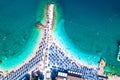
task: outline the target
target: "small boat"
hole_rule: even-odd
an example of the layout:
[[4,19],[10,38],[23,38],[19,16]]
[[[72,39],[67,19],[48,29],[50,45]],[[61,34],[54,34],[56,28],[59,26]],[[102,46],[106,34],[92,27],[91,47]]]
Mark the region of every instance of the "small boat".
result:
[[120,46],[119,44],[119,49],[117,59],[117,61],[120,61]]
[[120,60],[120,54],[118,54],[117,59],[119,62]]

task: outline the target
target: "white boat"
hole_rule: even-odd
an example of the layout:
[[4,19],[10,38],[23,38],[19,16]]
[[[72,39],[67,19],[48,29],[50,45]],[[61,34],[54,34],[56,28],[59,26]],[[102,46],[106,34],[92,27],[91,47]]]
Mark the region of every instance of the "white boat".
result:
[[119,46],[119,50],[117,58],[118,61],[120,61],[120,44]]

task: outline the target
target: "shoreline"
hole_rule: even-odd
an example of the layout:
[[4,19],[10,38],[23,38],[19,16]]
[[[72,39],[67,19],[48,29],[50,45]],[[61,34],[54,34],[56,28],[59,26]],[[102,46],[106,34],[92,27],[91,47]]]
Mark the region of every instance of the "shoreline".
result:
[[[9,74],[10,72],[12,72],[12,71],[14,72],[24,65],[28,63],[36,55],[36,53],[39,50],[39,45],[40,45],[40,43],[41,43],[42,39],[43,36],[45,36],[43,35],[43,31],[39,28],[37,27],[35,33],[39,35],[35,36],[37,40],[31,44],[34,44],[33,47],[31,49],[33,49],[30,51],[30,54],[29,51],[26,52],[29,54],[27,56],[25,56],[25,59],[22,61],[20,63],[16,64],[15,66],[11,67],[10,68],[4,69],[4,67],[1,67],[0,70],[3,73],[0,73],[0,74],[6,75],[6,74]],[[31,40],[31,42],[34,40]],[[22,54],[25,54],[24,52]],[[16,60],[15,58],[14,60]],[[29,45],[30,46],[30,45]],[[20,56],[21,57],[21,56]],[[21,59],[21,58],[20,58]]]
[[[38,52],[39,44],[40,44],[39,40],[41,40],[41,32],[39,32],[37,38],[36,42],[33,48],[32,49],[34,50],[30,50],[33,52],[29,53],[29,55],[27,55],[26,59],[25,57],[25,61],[24,59],[23,61],[12,68],[11,68],[8,70],[4,70],[4,68],[1,68],[0,71],[2,71],[4,73],[8,72],[8,73],[12,71],[16,71],[18,69],[22,66],[26,64],[26,62],[27,64],[29,60],[34,56],[35,56],[36,52],[37,50]],[[32,56],[32,57],[31,58],[31,56]]]
[[[26,57],[30,57],[29,56],[36,46],[33,46],[37,44],[38,39],[40,36],[40,32],[38,32],[38,29],[34,28],[36,29],[33,29],[32,35],[31,35],[29,40],[27,44],[28,45],[25,45],[24,51],[22,51],[21,55],[15,56],[17,57],[10,58],[5,61],[5,63],[1,64],[0,71],[6,72],[7,70],[9,72],[13,70],[14,68],[19,66],[20,64],[21,66],[21,62],[22,63],[28,58]],[[34,34],[34,35],[33,36],[33,34]],[[30,45],[31,45],[31,46],[30,47]],[[17,62],[17,63],[16,64],[16,62]],[[9,65],[9,63],[10,63],[10,64]],[[8,65],[7,66],[7,64],[8,64]]]
[[[74,61],[78,64],[81,65],[87,66],[87,67],[96,69],[98,66],[99,65],[88,65],[85,61],[81,61],[78,57],[74,56],[73,57],[73,52],[72,52],[66,48],[66,44],[64,44],[64,42],[58,38],[56,37],[59,36],[54,34],[54,33],[52,33],[53,39],[53,43],[54,41],[56,45],[60,47],[63,52],[64,52],[66,56],[68,56]],[[68,53],[68,54],[67,55],[67,53]]]
[[[53,32],[53,37],[56,37],[56,40],[54,39],[54,42],[56,42],[57,46],[59,46],[66,53],[66,52],[70,52],[69,54],[65,54],[68,55],[70,58],[72,58],[72,61],[74,58],[75,62],[77,62],[78,64],[80,64],[80,65],[82,64],[83,65],[89,67],[89,68],[94,68],[94,69],[97,69],[100,64],[100,60],[99,60],[99,63],[96,65],[97,64],[89,65],[88,63],[85,62],[85,61],[81,61],[78,57],[75,56],[72,56],[73,52],[71,53],[71,50],[69,51],[69,50],[65,50],[65,48],[67,49],[66,45],[67,46],[66,43],[65,44],[63,40],[61,40],[61,38],[59,39],[59,38],[57,38],[57,37],[59,37],[59,34],[54,35],[54,32]],[[104,67],[101,67],[103,75],[105,76],[105,66]],[[116,77],[115,80],[117,79],[120,78],[120,76],[119,75],[115,75]],[[59,27],[57,25],[55,25],[55,29],[56,29],[56,27]],[[105,60],[105,64],[107,64]],[[109,78],[113,78],[114,76]],[[62,42],[61,42],[62,41]],[[81,63],[81,64],[80,63]]]
[[[45,13],[47,18],[45,21],[46,21],[45,25],[41,23],[37,23],[37,28],[41,29],[40,33],[39,34],[38,38],[35,45],[33,46],[35,46],[30,54],[24,61],[22,64],[16,66],[14,69],[10,70],[9,71],[4,73],[5,75],[10,74],[8,73],[12,71],[16,72],[16,70],[17,70],[22,66],[26,64],[33,58],[36,56],[36,52],[39,50],[39,46],[42,40],[43,37],[44,39],[44,27],[45,29],[48,28],[48,35],[50,34],[51,37],[52,35],[52,43],[54,43],[64,52],[65,56],[67,56],[73,61],[76,63],[77,63],[78,66],[85,66],[89,68],[94,68],[92,69],[97,70],[98,66],[99,65],[88,65],[85,61],[78,59],[79,58],[72,55],[74,52],[75,51],[71,52],[68,48],[67,50],[67,45],[65,44],[63,40],[60,40],[59,35],[56,34],[56,36],[53,31],[54,27],[52,27],[56,25],[53,23],[52,25],[51,23],[55,21],[54,12],[52,12],[50,11],[54,9],[51,7],[55,6],[53,4],[50,8],[48,4],[47,11],[46,9],[47,13]],[[100,64],[100,68],[102,72],[101,72],[102,74],[100,75],[105,75],[104,73],[104,69],[106,62],[105,63],[103,59],[101,59]],[[115,79],[119,80],[120,78],[119,76],[113,76],[109,77],[109,80],[117,80]],[[49,23],[50,20],[50,24]],[[44,63],[43,65],[45,65]],[[54,14],[51,14],[52,13]],[[47,16],[48,15],[50,16]],[[50,30],[52,31],[49,31]]]
[[[71,54],[74,54],[69,52],[71,52],[71,51],[67,49],[64,48],[66,48],[66,44],[64,44],[64,42],[58,38],[56,37],[59,35],[55,35],[53,31],[52,36],[53,36],[52,39],[53,37],[53,42],[55,42],[55,43],[65,54],[67,56],[72,60],[78,64],[78,66],[83,65],[83,66],[87,66],[88,68],[92,68],[96,70],[99,68],[102,70],[98,71],[99,73],[98,74],[105,76],[106,76],[105,73],[105,67],[107,63],[101,58],[98,65],[90,65],[88,64],[84,61],[82,61],[78,58]],[[108,75],[108,80],[120,80],[120,76],[118,75]],[[101,64],[102,62],[102,66],[100,66]],[[68,53],[68,54],[67,55],[67,53]],[[101,62],[101,60],[102,60],[102,61]],[[101,72],[100,73],[100,71],[101,71]]]
[[[8,74],[12,71],[14,71],[14,72],[20,68],[22,66],[28,63],[36,54],[36,53],[39,49],[39,45],[41,42],[44,35],[43,36],[44,32],[43,30],[45,29],[43,29],[44,27],[43,28],[39,28],[37,24],[36,23],[37,28],[39,31],[38,32],[38,36],[36,37],[38,37],[35,44],[33,48],[33,50],[31,50],[30,55],[28,55],[24,61],[19,64],[17,64],[17,65],[13,67],[8,70],[3,70],[5,69],[1,67],[0,70],[2,73],[4,75]],[[44,26],[46,23],[45,22],[47,21],[46,17],[47,17],[46,13],[48,12],[45,12],[49,9],[45,9],[49,7],[47,6],[45,6],[44,13],[45,11],[44,15],[45,19],[44,17],[39,23],[42,25],[40,26]],[[37,23],[38,23],[38,22],[37,21]]]

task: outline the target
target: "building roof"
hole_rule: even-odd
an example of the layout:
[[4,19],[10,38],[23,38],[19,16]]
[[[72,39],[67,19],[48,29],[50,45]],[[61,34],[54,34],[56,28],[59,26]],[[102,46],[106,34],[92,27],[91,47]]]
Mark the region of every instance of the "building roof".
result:
[[58,72],[58,76],[61,77],[67,78],[65,77],[67,77],[67,73],[62,72]]

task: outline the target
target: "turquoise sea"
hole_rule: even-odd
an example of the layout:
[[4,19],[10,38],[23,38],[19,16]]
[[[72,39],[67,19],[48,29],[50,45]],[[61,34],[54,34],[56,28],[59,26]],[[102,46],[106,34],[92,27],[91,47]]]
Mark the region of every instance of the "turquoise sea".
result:
[[[47,4],[51,2],[55,3],[56,5],[56,21],[54,33],[61,37],[62,44],[65,44],[66,49],[69,49],[71,53],[68,53],[72,55],[73,55],[79,59],[79,60],[84,61],[91,65],[91,64],[98,65],[99,62],[102,57],[106,62],[106,66],[105,71],[115,73],[120,75],[120,62],[117,61],[117,51],[118,47],[117,43],[120,39],[120,5],[119,7],[120,1],[118,0],[28,0],[11,0],[13,1],[5,0],[1,0],[0,3],[0,59],[2,60],[2,64],[0,64],[0,68],[1,67],[7,70],[9,65],[12,69],[14,64],[14,67],[18,64],[22,63],[27,57],[34,48],[34,44],[36,43],[39,33],[38,29],[35,28],[35,23],[40,20],[44,18],[43,13],[44,15],[44,9]],[[13,62],[14,59],[14,61],[19,57],[20,57],[17,62]],[[29,45],[32,44],[31,46]]]
[[117,43],[120,39],[120,4],[119,6],[120,2],[119,0],[73,0],[58,0],[57,2],[61,8],[60,7],[61,11],[62,14],[59,14],[61,17],[58,22],[60,26],[58,27],[57,25],[56,34],[57,32],[59,36],[61,36],[64,42],[65,46],[71,51],[72,55],[74,55],[81,60],[86,62],[91,65],[98,65],[101,58],[103,58],[106,62],[106,64],[105,71],[111,73],[120,75],[120,62],[117,61],[118,44]]
[[2,61],[2,64],[0,64],[0,69],[7,70],[8,70],[15,67],[15,66],[20,64],[20,63],[24,62],[24,61],[30,54],[34,48],[36,42],[37,42],[39,34],[40,36],[40,31],[34,26],[36,26],[37,16],[38,8],[40,1],[38,0],[0,0],[0,61]]

